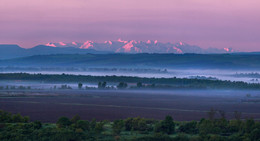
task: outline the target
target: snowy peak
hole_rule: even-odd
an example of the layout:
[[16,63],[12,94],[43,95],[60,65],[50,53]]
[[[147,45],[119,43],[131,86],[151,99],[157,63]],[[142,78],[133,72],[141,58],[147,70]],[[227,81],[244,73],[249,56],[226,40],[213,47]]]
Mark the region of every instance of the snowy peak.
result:
[[112,41],[106,41],[103,43],[111,45],[113,44]]
[[128,41],[121,40],[120,38],[116,41],[123,43],[125,43],[125,45]]
[[132,40],[122,40],[120,37],[118,40],[114,41],[106,41],[102,43],[96,42],[89,40],[83,43],[76,42],[66,43],[62,42],[54,43],[48,43],[44,45],[52,47],[58,47],[62,48],[67,47],[72,47],[82,49],[93,49],[99,51],[106,51],[118,53],[173,53],[177,54],[192,53],[200,54],[221,53],[229,53],[236,52],[231,48],[222,48],[224,49],[210,48],[204,49],[199,47],[199,46],[194,45],[190,45],[186,43],[182,42],[172,43],[162,43],[157,40],[138,41]]
[[48,43],[44,45],[47,45],[45,46],[56,47],[56,45],[52,43]]
[[59,42],[59,45],[64,46],[66,46],[66,44],[62,42]]
[[94,42],[92,41],[87,41],[83,43],[84,44],[79,47],[81,49],[87,49],[95,47],[93,45]]
[[236,52],[231,48],[225,48],[223,49],[227,52]]

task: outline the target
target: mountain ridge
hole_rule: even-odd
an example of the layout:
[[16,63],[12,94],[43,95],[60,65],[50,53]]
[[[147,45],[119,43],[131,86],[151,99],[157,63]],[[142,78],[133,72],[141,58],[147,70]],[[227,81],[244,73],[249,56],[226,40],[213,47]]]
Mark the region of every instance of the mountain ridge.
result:
[[74,42],[68,43],[61,42],[55,43],[49,43],[45,44],[46,46],[57,47],[73,47],[83,49],[93,49],[99,51],[110,51],[116,53],[173,53],[177,54],[192,53],[200,54],[217,53],[231,53],[236,52],[231,48],[222,48],[224,49],[210,48],[204,49],[198,46],[185,43],[181,42],[175,43],[162,43],[157,41],[159,40],[149,40],[145,42],[144,41],[128,40],[123,40],[119,38],[117,41],[106,41],[102,43],[100,43],[89,40],[83,43]]
[[214,54],[233,53],[237,53],[231,48],[225,48],[221,49],[213,48],[204,49],[198,46],[194,45],[190,45],[186,43],[181,42],[175,43],[162,43],[155,40],[141,41],[129,40],[127,41],[119,39],[116,41],[106,41],[102,43],[94,42],[88,39],[85,43],[74,42],[66,43],[62,42],[54,43],[48,43],[44,45],[38,45],[32,48],[26,49],[14,44],[0,44],[0,60],[8,59],[38,55],[62,54],[85,54],[89,53],[93,54],[120,53],[134,54],[139,53],[150,53],[173,54],[184,54],[188,53],[201,54]]
[[0,60],[10,59],[24,57],[32,56],[37,55],[41,55],[60,54],[84,54],[88,53],[97,54],[111,53],[113,52],[103,51],[97,51],[93,49],[85,49],[83,50],[78,48],[70,47],[63,48],[59,47],[54,47],[43,45],[39,45],[29,49],[21,48],[20,46],[12,44],[0,44]]

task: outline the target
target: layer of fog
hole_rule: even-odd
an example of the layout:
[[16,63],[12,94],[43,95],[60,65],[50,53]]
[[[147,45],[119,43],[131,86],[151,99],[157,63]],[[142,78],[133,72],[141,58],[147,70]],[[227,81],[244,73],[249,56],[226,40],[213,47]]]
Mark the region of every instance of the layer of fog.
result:
[[[236,90],[232,89],[226,90],[222,89],[214,90],[201,90],[187,89],[169,90],[160,90],[157,89],[153,90],[111,90],[110,93],[111,92],[115,94],[129,93],[134,94],[139,94],[156,95],[160,94],[161,95],[173,95],[190,96],[194,96],[213,97],[223,97],[227,98],[228,97],[247,98],[260,98],[260,90]],[[103,91],[104,92],[109,92],[109,91],[105,90],[88,90],[92,93],[99,93]]]
[[23,71],[18,71],[20,70],[12,71],[3,71],[0,73],[17,73],[21,72],[33,74],[37,73],[46,74],[59,74],[66,73],[64,74],[82,75],[103,76],[114,76],[112,75],[119,76],[135,76],[139,77],[156,78],[170,78],[174,77],[181,78],[188,78],[209,79],[213,80],[217,79],[220,80],[241,81],[249,83],[260,83],[260,79],[259,81],[258,78],[246,77],[238,77],[234,76],[234,74],[239,73],[252,73],[252,72],[256,73],[260,73],[260,71],[256,71],[234,70],[227,70],[207,69],[167,69],[167,71],[165,72],[141,72],[135,71],[131,72],[119,71]]
[[[65,83],[59,82],[49,82],[33,81],[16,81],[12,80],[8,81],[2,81],[4,80],[0,81],[0,86],[3,86],[5,90],[6,86],[12,87],[10,86],[15,86],[17,88],[20,86],[27,87],[31,87],[31,89],[48,89],[46,90],[50,89],[54,89],[55,86],[58,90],[62,85],[66,85],[69,86],[73,89],[78,89],[78,83],[71,83],[63,82]],[[89,87],[97,88],[98,87],[97,84],[91,83],[84,83],[84,87],[88,86]],[[109,84],[108,86],[110,86]]]

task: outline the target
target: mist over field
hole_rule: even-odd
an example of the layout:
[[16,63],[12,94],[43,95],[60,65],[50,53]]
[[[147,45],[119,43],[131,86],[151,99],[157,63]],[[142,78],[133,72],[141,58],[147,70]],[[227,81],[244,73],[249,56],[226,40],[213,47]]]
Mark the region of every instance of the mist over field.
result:
[[180,55],[172,54],[80,54],[72,54],[42,55],[25,57],[5,60],[0,61],[0,72],[3,73],[22,72],[34,74],[34,73],[51,74],[60,74],[64,73],[67,74],[82,75],[105,76],[132,76],[154,78],[170,78],[174,77],[181,78],[192,78],[203,79],[220,80],[241,81],[249,83],[258,83],[258,76],[252,75],[238,75],[242,74],[259,73],[260,66],[258,62],[259,56],[258,54],[247,54],[178,54]]
[[44,74],[67,74],[80,75],[103,76],[131,76],[151,78],[170,78],[174,77],[181,78],[192,78],[201,79],[218,80],[241,81],[249,83],[260,83],[260,79],[258,82],[259,76],[245,75],[240,77],[239,74],[248,74],[255,73],[259,75],[260,71],[252,70],[241,70],[235,69],[237,70],[219,69],[173,69],[147,68],[143,69],[129,68],[88,68],[90,69],[83,68],[85,69],[79,68],[28,68],[24,67],[26,68],[11,68],[13,69],[7,68],[0,68],[0,73],[26,73],[35,74],[39,73]]

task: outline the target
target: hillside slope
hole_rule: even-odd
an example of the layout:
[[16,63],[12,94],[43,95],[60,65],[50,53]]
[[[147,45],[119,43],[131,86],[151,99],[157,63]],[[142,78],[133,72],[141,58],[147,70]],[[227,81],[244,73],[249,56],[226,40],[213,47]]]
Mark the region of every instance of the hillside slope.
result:
[[132,67],[140,67],[138,68],[147,67],[175,68],[192,68],[231,69],[260,69],[260,55],[236,54],[60,54],[62,55],[56,54],[58,55],[40,55],[14,59],[4,60],[0,61],[0,66],[5,66],[40,67],[57,67],[61,66],[72,67]]

